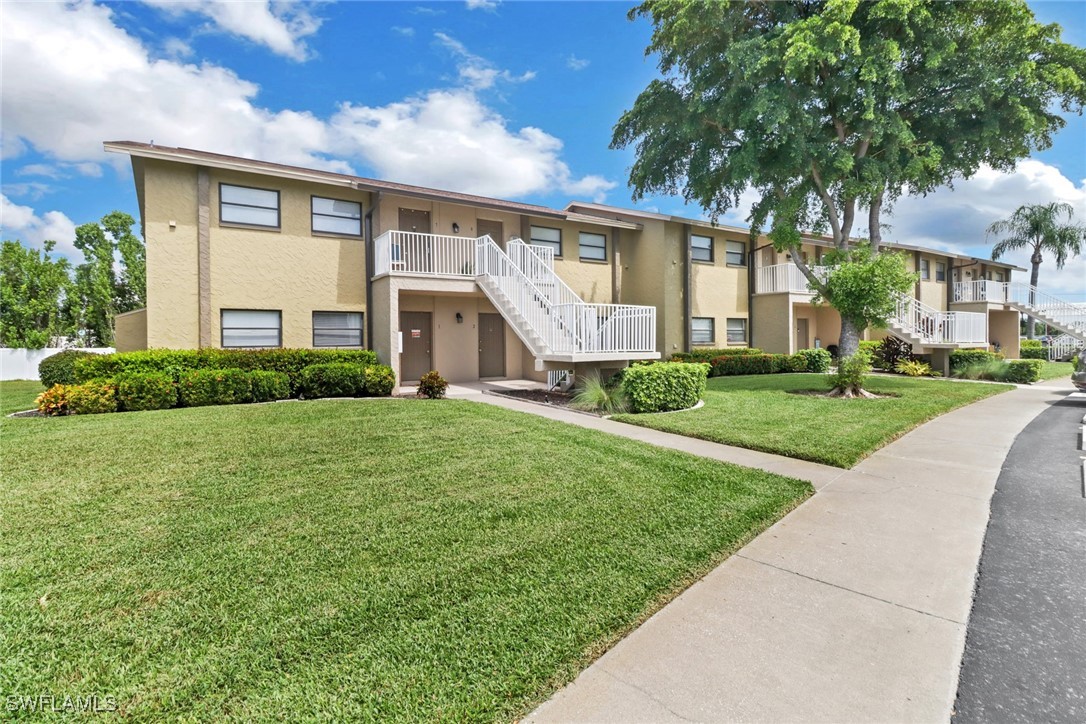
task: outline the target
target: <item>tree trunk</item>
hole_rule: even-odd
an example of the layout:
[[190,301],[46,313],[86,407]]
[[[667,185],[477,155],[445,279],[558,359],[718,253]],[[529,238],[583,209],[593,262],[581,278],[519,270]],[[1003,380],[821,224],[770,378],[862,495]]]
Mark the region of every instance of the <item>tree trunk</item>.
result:
[[[1030,284],[1033,289],[1030,290],[1029,301],[1031,305],[1035,305],[1034,290],[1037,286],[1040,262],[1039,254],[1035,253],[1031,259],[1032,268],[1030,278]],[[1035,323],[1033,318],[1026,314],[1027,335],[1030,340],[1035,339]]]
[[860,337],[864,329],[853,320],[842,316],[838,356],[843,357],[854,355],[858,350]]

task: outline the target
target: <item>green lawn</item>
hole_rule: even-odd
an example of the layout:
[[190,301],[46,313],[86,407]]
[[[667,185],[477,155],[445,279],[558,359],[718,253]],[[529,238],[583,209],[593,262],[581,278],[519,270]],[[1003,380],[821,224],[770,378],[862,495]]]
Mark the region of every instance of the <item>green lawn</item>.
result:
[[1070,376],[1075,368],[1073,362],[1058,362],[1046,361],[1041,373],[1041,380],[1048,380],[1060,378],[1067,378],[1068,383],[1070,383]]
[[40,382],[27,380],[10,381],[0,382],[0,415],[6,415],[13,412],[35,409],[35,399],[45,390]]
[[[0,689],[5,693],[115,696],[124,714],[138,719],[510,720],[530,710],[653,611],[808,496],[809,485],[481,404],[460,401],[362,400],[270,404],[47,419],[2,419],[3,469],[0,479],[0,612]],[[22,409],[40,388],[0,385],[5,409]]]
[[919,424],[952,409],[1013,388],[1007,385],[965,383],[943,380],[882,377],[870,377],[866,388],[875,393],[900,395],[891,398],[842,400],[794,394],[789,391],[830,390],[827,376],[812,374],[779,374],[773,375],[723,377],[710,379],[702,408],[690,411],[651,415],[621,415],[614,418],[620,421],[712,441],[848,468],[866,456]]

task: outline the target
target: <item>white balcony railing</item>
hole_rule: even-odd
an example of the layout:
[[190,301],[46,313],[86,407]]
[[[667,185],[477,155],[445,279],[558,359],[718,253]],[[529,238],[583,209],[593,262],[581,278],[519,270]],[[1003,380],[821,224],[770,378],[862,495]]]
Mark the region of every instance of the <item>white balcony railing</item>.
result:
[[1027,283],[1017,282],[978,281],[960,282],[954,284],[954,302],[989,302],[1009,305],[1027,314],[1042,315],[1046,321],[1075,336],[1081,338],[1086,334],[1086,306],[1071,303],[1041,291]]
[[987,315],[983,313],[955,312],[943,312],[930,307],[906,294],[898,295],[895,316],[890,322],[912,336],[930,344],[987,344]]
[[[809,287],[807,279],[794,263],[784,263],[775,265],[756,267],[755,272],[755,293],[792,293],[813,295],[815,292]],[[830,272],[831,266],[808,266],[818,278],[823,279]]]
[[414,274],[432,276],[475,278],[475,239],[470,237],[450,236],[391,230],[381,235],[375,240],[375,275],[390,274]]

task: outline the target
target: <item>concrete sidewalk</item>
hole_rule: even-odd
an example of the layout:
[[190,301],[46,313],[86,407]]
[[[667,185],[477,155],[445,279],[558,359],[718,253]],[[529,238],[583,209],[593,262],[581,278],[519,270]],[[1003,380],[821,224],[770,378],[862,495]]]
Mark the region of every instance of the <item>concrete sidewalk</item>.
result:
[[531,715],[530,721],[948,721],[952,712],[976,572],[995,483],[1015,436],[1040,412],[1072,390],[1062,381],[1012,391],[951,412],[914,430],[847,471],[685,438],[465,390],[464,396],[711,457],[811,480],[820,492],[649,619]]

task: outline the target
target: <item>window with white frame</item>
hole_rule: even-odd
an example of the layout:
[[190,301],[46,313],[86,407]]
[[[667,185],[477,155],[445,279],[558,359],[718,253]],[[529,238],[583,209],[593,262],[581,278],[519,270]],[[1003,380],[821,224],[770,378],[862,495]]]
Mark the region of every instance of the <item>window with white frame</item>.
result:
[[1005,281],[1005,277],[1003,272],[995,272],[994,277],[995,275],[995,281],[998,282],[1003,282]]
[[221,341],[223,347],[281,347],[282,341],[281,310],[229,310],[223,309],[221,313]]
[[693,317],[691,320],[691,344],[696,345],[712,345],[715,341],[715,318]]
[[232,223],[273,228],[280,228],[280,195],[278,191],[225,184],[219,184],[219,218],[221,223]]
[[727,340],[728,344],[744,344],[747,340],[747,319],[743,318],[727,318]]
[[922,281],[926,281],[930,280],[930,264],[929,260],[925,259],[920,259],[920,277]]
[[606,249],[607,237],[603,234],[584,232],[579,232],[579,254],[581,259],[606,261],[607,257]]
[[556,257],[562,257],[561,229],[536,226],[530,226],[530,244],[535,245],[544,246],[552,248]]
[[713,241],[712,237],[692,234],[690,238],[691,252],[691,258],[696,261],[712,262],[714,260],[713,251]]
[[363,313],[359,312],[314,312],[313,313],[313,347],[361,347],[363,343]]
[[936,262],[936,282],[946,282],[946,264],[942,262]]
[[316,232],[357,236],[361,236],[362,210],[361,203],[321,197],[313,196],[311,200],[312,221],[311,225],[312,231]]
[[726,264],[736,266],[746,266],[746,243],[738,241],[726,241]]

